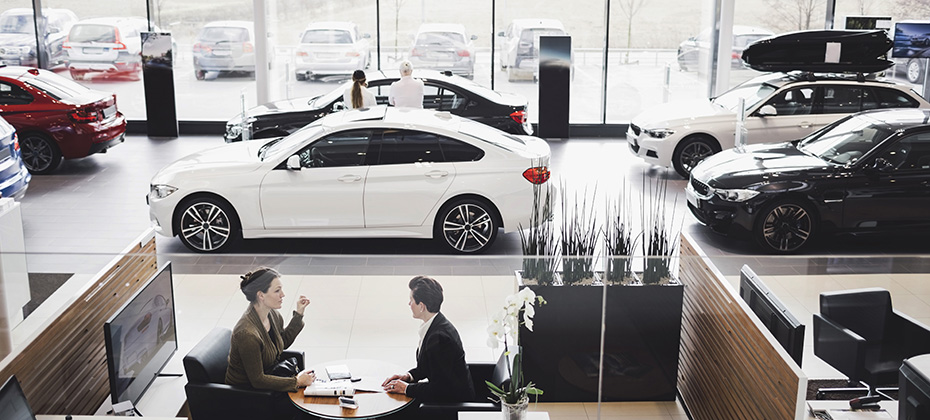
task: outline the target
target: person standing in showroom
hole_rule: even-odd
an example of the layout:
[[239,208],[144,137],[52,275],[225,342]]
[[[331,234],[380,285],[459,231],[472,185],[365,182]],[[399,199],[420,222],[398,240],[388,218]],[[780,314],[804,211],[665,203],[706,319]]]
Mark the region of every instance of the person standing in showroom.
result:
[[399,107],[423,108],[424,86],[423,81],[412,78],[413,66],[409,61],[405,60],[399,66],[401,77],[398,81],[392,83],[389,95],[389,103],[394,106]]
[[343,101],[347,109],[367,108],[377,105],[376,99],[373,93],[367,89],[366,75],[363,70],[355,70],[352,76],[353,84],[345,90],[343,97]]
[[233,329],[225,379],[226,384],[250,387],[256,389],[269,390],[282,392],[275,402],[275,410],[284,417],[294,414],[294,408],[285,392],[294,392],[299,387],[309,386],[316,379],[313,372],[300,372],[295,376],[278,376],[270,371],[278,363],[284,349],[290,346],[304,326],[303,313],[311,301],[303,295],[298,298],[290,321],[286,327],[278,310],[282,307],[284,295],[279,273],[272,268],[261,267],[241,276],[240,288],[250,304]]
[[[420,341],[417,351],[417,366],[405,374],[396,374],[386,379],[382,385],[386,392],[400,394],[417,399],[421,402],[465,402],[474,400],[475,394],[461,339],[455,327],[439,310],[443,301],[442,287],[436,280],[423,276],[416,276],[409,283],[410,295],[409,304],[413,317],[424,321],[419,330]],[[426,378],[427,382],[419,382]]]

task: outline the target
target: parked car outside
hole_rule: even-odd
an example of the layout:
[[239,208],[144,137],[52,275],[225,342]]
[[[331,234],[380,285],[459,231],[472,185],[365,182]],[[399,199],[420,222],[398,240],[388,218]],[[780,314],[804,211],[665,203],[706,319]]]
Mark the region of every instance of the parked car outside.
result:
[[882,108],[929,108],[930,104],[908,85],[879,79],[857,80],[855,75],[818,75],[769,73],[750,80],[711,100],[666,103],[646,110],[632,119],[627,134],[630,150],[639,157],[652,164],[674,168],[681,176],[686,177],[697,163],[708,156],[734,146],[739,99],[744,99],[748,143],[778,142],[799,139],[846,115],[864,110]]
[[254,45],[255,35],[253,22],[245,21],[217,21],[208,23],[200,30],[193,48],[193,56],[195,76],[197,80],[204,80],[207,71],[226,72],[241,72],[249,76],[255,76],[255,56]]
[[[0,13],[0,64],[38,67],[38,63],[36,47],[36,26],[33,18],[34,14],[32,8],[13,8]],[[78,21],[77,17],[72,11],[65,9],[44,8],[42,11],[44,19],[40,19],[39,24],[44,27],[44,34],[41,38],[44,42],[46,67],[50,68],[65,63],[66,55],[62,47],[65,39],[74,23]]]
[[[424,108],[449,112],[455,115],[466,117],[512,134],[529,135],[534,132],[528,121],[528,100],[519,94],[494,91],[462,77],[430,70],[414,70],[414,76],[424,82]],[[327,94],[311,98],[299,98],[278,101],[258,106],[247,111],[244,125],[242,113],[227,121],[225,138],[226,142],[242,141],[242,131],[247,130],[250,139],[260,139],[285,136],[324,116],[344,109],[343,94],[352,82],[348,82],[335,88]],[[399,79],[399,71],[368,71],[367,76],[368,88],[374,93],[378,104],[387,104],[391,84]]]
[[141,80],[141,32],[149,30],[147,19],[134,17],[104,17],[83,20],[73,25],[63,47],[67,52],[67,64],[72,80],[82,80],[90,73],[100,73],[106,75],[126,76],[133,80]]
[[5,197],[11,197],[19,201],[24,196],[32,176],[28,170],[23,160],[20,146],[15,128],[0,116],[0,196]]
[[428,23],[421,24],[415,36],[413,45],[409,54],[409,59],[415,69],[431,69],[450,72],[470,79],[474,77],[474,69],[475,51],[472,41],[478,39],[476,35],[467,35],[464,25],[448,23]]
[[534,189],[549,180],[550,148],[544,140],[529,136],[514,136],[473,121],[438,111],[378,106],[332,114],[287,137],[271,140],[233,143],[182,158],[160,170],[152,179],[148,201],[155,230],[165,236],[178,236],[187,247],[198,252],[224,251],[241,238],[365,238],[384,237],[436,239],[441,248],[458,253],[477,253],[487,250],[495,241],[499,227],[510,233],[530,226]]
[[[677,59],[681,70],[686,71],[697,69],[702,55],[708,55],[712,44],[710,29],[706,29],[697,36],[689,38],[681,43],[678,48]],[[749,45],[758,40],[775,35],[773,32],[766,29],[756,27],[739,25],[733,25],[733,33],[731,63],[731,68],[741,68],[745,66],[741,58],[742,51]]]
[[370,34],[361,34],[356,24],[349,22],[316,22],[308,25],[300,36],[300,42],[295,53],[295,75],[297,80],[307,80],[315,76],[326,75],[350,75],[356,70],[368,68],[371,62],[370,44],[369,42]]
[[502,39],[499,44],[500,48],[501,69],[522,67],[525,63],[534,70],[538,66],[539,54],[539,36],[567,35],[562,22],[556,19],[525,18],[512,20],[505,31],[501,31],[497,35]]
[[17,129],[23,160],[32,174],[46,174],[55,171],[63,159],[74,159],[105,152],[111,147],[124,141],[126,118],[118,111],[114,94],[89,89],[80,84],[47,70],[24,67],[1,67],[0,72],[0,114]]
[[736,236],[749,236],[763,248],[772,253],[791,253],[801,251],[818,237],[828,233],[846,233],[858,235],[885,233],[926,233],[930,227],[930,140],[930,109],[896,109],[867,111],[846,117],[799,141],[751,146],[742,153],[734,149],[707,158],[694,168],[686,192],[688,206],[697,219],[715,232]]

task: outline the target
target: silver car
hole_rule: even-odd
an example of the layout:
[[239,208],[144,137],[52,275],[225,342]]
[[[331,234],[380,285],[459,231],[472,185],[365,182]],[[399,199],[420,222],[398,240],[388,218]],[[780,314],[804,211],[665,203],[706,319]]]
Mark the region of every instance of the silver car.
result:
[[244,21],[217,21],[208,23],[202,28],[193,47],[193,56],[195,76],[199,80],[204,80],[206,72],[243,72],[251,77],[255,75],[254,26],[252,22]]
[[414,44],[410,51],[409,59],[415,68],[425,68],[446,71],[472,79],[474,75],[474,49],[472,41],[478,38],[474,35],[467,36],[464,25],[458,24],[434,24],[421,24],[415,37]]
[[314,76],[325,75],[350,75],[356,70],[364,69],[368,67],[371,61],[369,34],[361,34],[356,24],[349,22],[318,22],[309,24],[301,34],[300,43],[295,53],[295,74],[297,80],[307,80]]
[[134,80],[139,80],[141,76],[141,31],[148,31],[148,21],[142,18],[126,17],[105,17],[79,21],[72,26],[63,48],[67,51],[67,65],[73,79],[78,80],[83,79],[87,73],[102,73],[108,75],[124,75]]
[[[36,27],[32,8],[13,8],[0,13],[0,63],[15,66],[27,66],[38,67],[36,48]],[[48,9],[43,9],[44,19],[40,20],[40,27],[44,25],[45,58],[44,63],[49,68],[65,62],[66,55],[62,49],[62,45],[72,26],[79,19],[72,11],[65,9]]]

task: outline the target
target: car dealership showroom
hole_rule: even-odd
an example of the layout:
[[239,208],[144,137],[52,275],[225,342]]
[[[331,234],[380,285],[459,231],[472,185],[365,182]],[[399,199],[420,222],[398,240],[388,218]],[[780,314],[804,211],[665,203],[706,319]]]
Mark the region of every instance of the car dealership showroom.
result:
[[344,0],[0,0],[0,420],[83,420],[106,416],[143,416],[156,419],[404,419],[653,420],[930,418],[930,83],[930,3],[914,0]]

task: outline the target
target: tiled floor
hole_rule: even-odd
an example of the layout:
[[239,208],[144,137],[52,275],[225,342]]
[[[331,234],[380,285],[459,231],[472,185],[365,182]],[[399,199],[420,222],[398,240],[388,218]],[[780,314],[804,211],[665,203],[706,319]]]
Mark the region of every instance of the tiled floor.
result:
[[[433,275],[447,286],[447,313],[461,330],[471,360],[491,360],[493,356],[483,343],[488,307],[510,290],[510,275],[520,264],[519,234],[502,234],[488,254],[471,259],[439,254],[432,242],[420,240],[249,240],[230,254],[216,256],[189,254],[176,238],[156,237],[161,262],[171,260],[176,268],[180,350],[168,369],[180,370],[180,358],[195,341],[215,325],[232,325],[246,305],[237,290],[237,276],[260,264],[278,267],[287,277],[285,284],[290,299],[303,292],[313,299],[310,320],[298,344],[307,348],[310,360],[329,360],[340,357],[376,357],[406,365],[412,363],[417,324],[406,313],[406,279],[415,274]],[[878,285],[891,289],[897,309],[930,323],[930,287],[925,279],[930,270],[930,242],[919,239],[890,238],[880,239],[826,238],[810,250],[815,257],[763,257],[751,243],[720,237],[701,227],[685,209],[681,193],[686,181],[632,158],[623,139],[576,139],[551,143],[553,180],[574,190],[596,189],[599,197],[615,196],[624,184],[637,196],[647,181],[667,178],[671,195],[680,194],[675,206],[678,220],[726,277],[735,282],[741,265],[749,264],[802,322],[810,324],[811,314],[817,310],[817,296],[821,291]],[[187,136],[169,141],[129,135],[127,142],[104,154],[65,163],[56,175],[34,177],[22,206],[29,272],[76,273],[57,294],[60,302],[89,279],[149,226],[145,197],[150,177],[158,168],[186,154],[223,144],[220,136]],[[601,406],[601,418],[635,418],[684,419],[681,408],[671,403],[609,403]],[[555,419],[596,418],[596,407],[589,404],[550,404],[545,406]],[[840,375],[814,357],[809,348],[813,328],[808,328],[803,368],[811,378],[832,378]],[[36,322],[28,320],[16,330],[14,340],[26,337]],[[44,305],[30,318],[39,319],[51,311]],[[392,330],[385,330],[383,320],[391,320]]]

